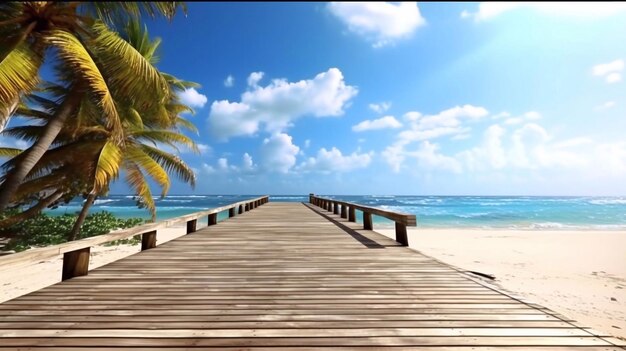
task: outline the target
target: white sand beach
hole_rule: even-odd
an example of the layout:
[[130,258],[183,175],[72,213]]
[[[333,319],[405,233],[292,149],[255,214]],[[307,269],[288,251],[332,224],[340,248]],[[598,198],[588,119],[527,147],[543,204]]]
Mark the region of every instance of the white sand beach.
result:
[[[0,269],[0,303],[46,287],[57,283],[61,281],[62,258],[61,254],[58,258],[47,260],[28,265],[18,265],[2,266]],[[94,269],[128,256],[140,251],[141,243],[136,245],[100,246],[92,248],[90,258],[90,269]],[[175,226],[157,231],[157,244],[158,245],[184,235],[186,230],[185,226]]]
[[[577,320],[579,324],[613,336],[626,337],[626,232],[576,231],[540,231],[437,229],[411,229],[409,235],[411,246],[425,254],[462,269],[476,271],[495,275],[496,280],[491,283],[512,294],[547,307],[567,317]],[[62,259],[44,261],[28,266],[13,266],[0,268],[0,302],[6,301],[60,281]],[[96,268],[139,251],[139,246],[121,245],[108,247],[102,246],[92,249],[91,268]],[[157,239],[159,244],[185,234],[184,226],[159,230]],[[394,230],[376,229],[381,233],[393,237]]]
[[[443,229],[409,229],[409,241],[411,247],[427,255],[464,270],[475,271],[495,275],[496,280],[492,282],[503,290],[549,308],[562,315],[578,321],[580,325],[590,327],[602,333],[626,338],[626,231],[542,231]],[[376,231],[393,238],[394,229]]]

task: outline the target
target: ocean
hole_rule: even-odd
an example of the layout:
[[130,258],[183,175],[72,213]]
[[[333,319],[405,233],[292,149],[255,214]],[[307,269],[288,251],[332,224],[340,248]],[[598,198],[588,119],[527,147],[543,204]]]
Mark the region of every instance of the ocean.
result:
[[[539,230],[577,229],[626,230],[626,197],[569,197],[485,196],[400,196],[382,195],[358,196],[319,195],[325,197],[332,198],[390,210],[413,214],[417,217],[418,227],[439,228],[496,228]],[[165,199],[156,198],[158,220],[171,218],[256,197],[256,195],[168,195]],[[90,212],[108,211],[121,218],[139,217],[148,219],[150,215],[146,210],[137,208],[134,197],[130,195],[113,195],[98,199]],[[68,204],[45,212],[54,215],[78,212],[83,199],[76,199]],[[269,201],[308,202],[308,195],[271,195]],[[391,226],[394,222],[375,216],[373,223],[384,226]],[[223,212],[218,216],[218,220],[226,219],[227,213]],[[357,210],[357,221],[362,221],[362,216]]]

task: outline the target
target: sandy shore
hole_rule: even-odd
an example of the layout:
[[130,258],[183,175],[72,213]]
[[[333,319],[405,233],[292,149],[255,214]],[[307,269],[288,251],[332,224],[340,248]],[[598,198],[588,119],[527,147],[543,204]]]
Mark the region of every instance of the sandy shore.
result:
[[[61,278],[62,260],[62,255],[57,258],[43,261],[34,264],[26,265],[17,265],[3,266],[0,270],[0,303],[60,282]],[[99,246],[92,248],[90,258],[90,269],[94,269],[128,256],[140,251],[141,245]],[[157,231],[157,245],[164,243],[185,234],[186,230],[185,226],[175,226]]]
[[[626,337],[626,233],[602,231],[541,231],[438,229],[414,229],[409,231],[410,246],[425,254],[462,269],[496,275],[494,283],[504,290],[530,301],[538,303],[593,329],[619,337]],[[380,233],[394,237],[394,230],[376,230]]]

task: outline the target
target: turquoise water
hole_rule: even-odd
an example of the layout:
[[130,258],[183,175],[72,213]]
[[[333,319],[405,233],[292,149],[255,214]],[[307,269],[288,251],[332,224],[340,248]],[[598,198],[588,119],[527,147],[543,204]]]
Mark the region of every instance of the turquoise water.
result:
[[[525,229],[587,229],[620,230],[626,229],[626,197],[523,197],[459,196],[352,196],[322,195],[322,196],[400,212],[416,214],[418,226],[433,228],[502,228]],[[166,219],[256,197],[258,195],[171,195],[164,199],[156,199],[158,219]],[[149,218],[147,211],[136,207],[133,196],[114,195],[104,198],[98,199],[91,212],[106,210],[122,218],[137,217]],[[47,212],[52,214],[73,213],[79,211],[82,200],[78,199],[65,206],[61,206]],[[308,201],[308,195],[270,195],[270,201],[279,201],[302,202]],[[383,225],[392,225],[390,221],[374,215],[374,222]],[[226,219],[227,213],[222,211],[217,220]],[[361,221],[362,215],[357,212],[357,220]]]

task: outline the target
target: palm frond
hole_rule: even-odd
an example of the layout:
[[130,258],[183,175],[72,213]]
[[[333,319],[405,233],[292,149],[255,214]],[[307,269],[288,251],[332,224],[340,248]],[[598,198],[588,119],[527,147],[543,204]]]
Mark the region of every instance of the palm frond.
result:
[[59,30],[53,30],[47,36],[47,40],[58,49],[58,54],[60,58],[77,72],[80,72],[80,77],[88,84],[90,91],[97,99],[97,104],[102,111],[107,125],[119,139],[121,136],[121,123],[116,106],[108,86],[103,77],[100,70],[87,50],[78,38],[70,33]]
[[0,147],[0,158],[12,158],[20,154],[23,150],[18,148],[12,148],[4,147]]
[[152,216],[152,220],[156,220],[156,207],[147,181],[144,175],[138,166],[129,162],[125,167],[126,172],[125,179],[127,184],[133,189],[135,194],[139,196],[145,206],[150,212]]
[[104,189],[108,188],[109,183],[118,176],[123,156],[122,151],[114,142],[106,142],[101,151],[98,157],[94,177],[94,189],[97,193]]
[[193,187],[195,187],[195,175],[193,171],[182,159],[175,155],[173,155],[157,148],[146,145],[140,145],[141,149],[164,168],[166,172],[175,174],[181,181],[188,183]]
[[184,128],[192,132],[196,133],[197,136],[198,134],[198,130],[196,126],[190,121],[180,116],[176,118],[176,125]]
[[[18,103],[20,95],[31,91],[37,84],[39,80],[38,72],[43,60],[41,56],[30,48],[26,42],[22,42],[13,50],[0,61],[0,109],[7,110]],[[0,125],[4,125],[10,116],[10,113],[0,113]]]
[[160,165],[160,164],[153,159],[140,148],[134,147],[134,145],[129,145],[125,151],[125,160],[138,166],[162,188],[162,197],[169,191],[170,181],[168,174]]
[[199,154],[199,150],[195,142],[190,138],[182,134],[173,131],[163,130],[140,130],[132,133],[133,137],[140,141],[149,141],[155,143],[164,143],[171,146],[175,148],[179,145],[184,146]]
[[98,22],[93,27],[96,37],[93,41],[95,52],[102,63],[101,67],[117,99],[128,99],[138,106],[161,104],[167,97],[169,93],[167,82],[160,74],[158,70],[131,45],[114,32],[108,29],[102,22]]

